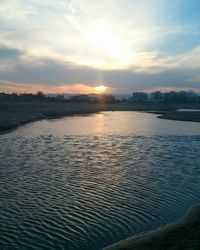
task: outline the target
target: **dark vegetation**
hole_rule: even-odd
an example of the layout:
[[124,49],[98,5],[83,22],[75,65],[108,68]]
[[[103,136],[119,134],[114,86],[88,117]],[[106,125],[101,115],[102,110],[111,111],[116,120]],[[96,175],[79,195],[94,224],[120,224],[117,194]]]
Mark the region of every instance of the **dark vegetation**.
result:
[[64,95],[57,95],[53,96],[47,95],[41,92],[39,92],[35,94],[29,93],[19,93],[21,94],[11,93],[13,94],[0,93],[0,101],[17,101],[22,102],[20,101],[29,102],[51,102],[78,103],[95,103],[93,104],[102,103],[113,103],[120,102],[116,100],[115,96],[111,95],[88,95],[84,94],[78,95],[73,95],[66,99]]

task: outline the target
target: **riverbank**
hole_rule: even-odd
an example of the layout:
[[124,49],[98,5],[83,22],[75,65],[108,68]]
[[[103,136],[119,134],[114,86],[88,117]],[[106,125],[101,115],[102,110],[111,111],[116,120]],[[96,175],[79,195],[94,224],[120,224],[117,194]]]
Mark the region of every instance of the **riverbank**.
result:
[[158,114],[158,118],[165,119],[174,120],[185,121],[200,122],[200,111],[164,111],[160,112],[156,112],[154,113]]
[[178,249],[191,250],[200,249],[200,206],[196,206],[189,210],[189,211],[180,221],[176,223],[170,224],[166,226],[142,235],[134,236],[125,240],[104,248],[103,250],[158,250],[174,250]]
[[62,102],[58,103],[48,102],[14,102],[10,101],[8,102],[4,102],[0,102],[0,133],[6,132],[16,128],[17,127],[33,121],[44,119],[54,118],[58,118],[64,116],[74,115],[79,114],[93,113],[103,111],[137,111],[152,112],[158,114],[158,118],[169,119],[187,121],[191,121],[200,122],[200,112],[179,112],[175,110],[182,108],[193,108],[200,109],[200,105],[171,105],[151,103],[141,104],[122,103],[110,104],[98,104],[76,103],[66,103]]

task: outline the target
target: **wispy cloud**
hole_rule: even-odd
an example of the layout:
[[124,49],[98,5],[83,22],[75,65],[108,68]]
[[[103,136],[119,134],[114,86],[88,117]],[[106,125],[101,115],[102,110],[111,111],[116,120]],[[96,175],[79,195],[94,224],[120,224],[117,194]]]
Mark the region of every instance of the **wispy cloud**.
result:
[[[162,75],[166,77],[160,84],[169,84],[167,79],[172,79],[173,84],[181,84],[181,80],[189,86],[197,85],[198,76],[197,71],[200,65],[200,19],[196,8],[197,1],[190,3],[183,0],[157,0],[153,1],[143,0],[135,0],[113,1],[105,0],[99,1],[73,0],[69,1],[63,0],[54,1],[48,0],[41,1],[37,0],[26,1],[14,0],[0,0],[0,79],[29,84],[46,84],[50,85],[75,84],[81,83],[92,85],[104,80],[114,87],[118,85],[118,79],[122,79],[120,89],[127,87],[132,78],[132,86],[145,85],[144,80],[148,75],[149,83]],[[118,75],[121,74],[117,80],[115,76],[110,80],[110,75]]]
[[18,49],[23,49],[26,55],[32,57],[44,57],[55,58],[64,61],[69,61],[76,64],[89,66],[103,69],[126,68],[133,64],[142,65],[143,53],[147,52],[149,47],[156,43],[165,36],[176,34],[176,32],[183,32],[178,28],[170,29],[170,24],[166,23],[165,18],[162,17],[162,22],[158,24],[158,19],[166,9],[176,11],[177,4],[170,1],[148,1],[144,0],[128,1],[111,1],[105,0],[97,2],[92,2],[76,0],[72,1],[57,1],[56,3],[51,1],[31,1],[31,3],[26,1],[10,0],[3,0],[0,4],[0,20],[2,24],[0,43],[5,44]]

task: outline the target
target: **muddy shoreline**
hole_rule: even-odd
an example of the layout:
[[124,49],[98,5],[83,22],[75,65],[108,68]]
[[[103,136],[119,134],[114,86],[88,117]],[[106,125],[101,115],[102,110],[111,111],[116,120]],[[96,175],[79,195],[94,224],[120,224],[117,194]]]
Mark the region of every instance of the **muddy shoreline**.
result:
[[171,105],[151,103],[141,104],[124,103],[108,104],[97,104],[75,103],[63,103],[41,102],[0,102],[0,133],[8,132],[14,129],[27,123],[43,119],[58,118],[65,116],[80,114],[88,114],[103,111],[134,111],[149,112],[153,113],[158,114],[158,118],[185,121],[200,122],[200,112],[191,111],[183,112],[176,111],[177,109],[184,108],[199,109],[200,105]]

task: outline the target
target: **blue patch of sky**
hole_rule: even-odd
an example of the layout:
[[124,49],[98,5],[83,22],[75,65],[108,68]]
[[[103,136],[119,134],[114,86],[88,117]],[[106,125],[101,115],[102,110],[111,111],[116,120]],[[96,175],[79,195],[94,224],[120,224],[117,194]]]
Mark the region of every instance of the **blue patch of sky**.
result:
[[152,51],[160,51],[165,54],[172,55],[184,53],[184,52],[189,51],[200,45],[200,34],[196,34],[182,33],[183,34],[179,34],[167,35],[162,38],[155,44],[151,44],[148,48],[148,50]]
[[16,57],[20,55],[21,53],[19,50],[6,48],[1,48],[0,46],[0,58]]
[[165,54],[171,55],[183,53],[192,49],[196,47],[200,46],[200,0],[181,0],[178,5],[171,6],[171,8],[167,9],[163,17],[159,16],[159,21],[162,28],[162,19],[167,26],[166,34],[164,28],[160,31],[162,36],[157,40],[155,44],[151,44],[148,46],[148,50],[160,51]]
[[176,19],[175,21],[180,23],[191,24],[199,24],[200,26],[200,1],[198,0],[183,0],[181,5],[180,6],[179,12],[177,14]]

